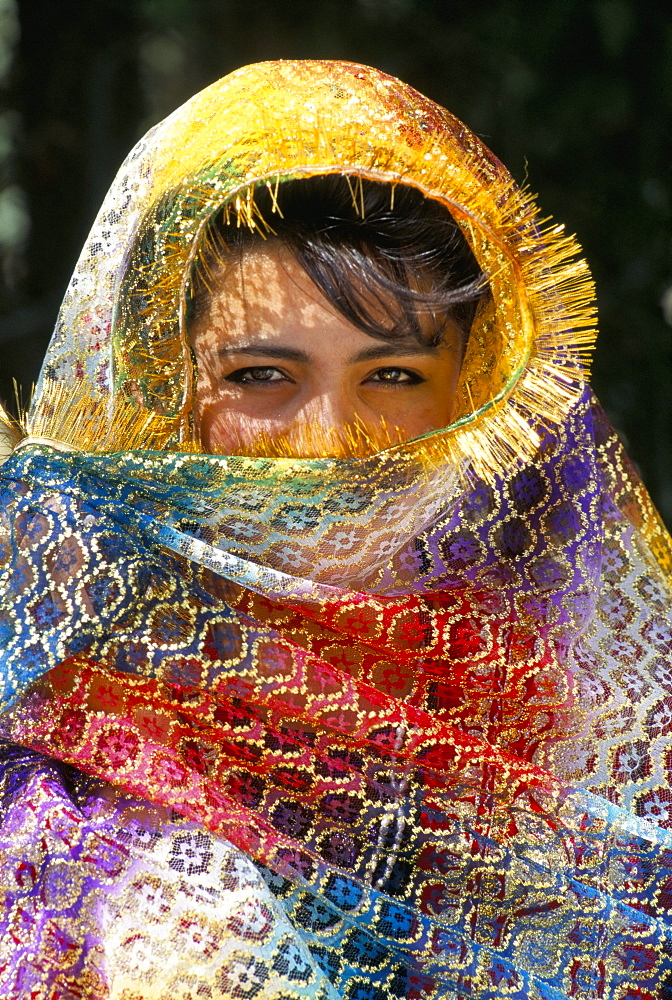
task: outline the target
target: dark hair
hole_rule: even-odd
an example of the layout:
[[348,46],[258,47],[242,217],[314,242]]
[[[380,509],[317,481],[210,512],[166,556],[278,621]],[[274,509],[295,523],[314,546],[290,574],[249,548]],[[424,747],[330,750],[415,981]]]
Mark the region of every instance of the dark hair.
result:
[[462,330],[465,345],[479,300],[490,293],[486,281],[462,232],[447,209],[415,188],[335,174],[287,181],[272,191],[263,186],[254,190],[256,228],[240,224],[234,212],[218,212],[209,223],[192,273],[190,310],[196,312],[210,290],[208,280],[222,264],[251,247],[277,240],[287,248],[328,300],[346,319],[375,339],[393,340],[410,336],[424,343],[438,344],[442,338],[449,317]]

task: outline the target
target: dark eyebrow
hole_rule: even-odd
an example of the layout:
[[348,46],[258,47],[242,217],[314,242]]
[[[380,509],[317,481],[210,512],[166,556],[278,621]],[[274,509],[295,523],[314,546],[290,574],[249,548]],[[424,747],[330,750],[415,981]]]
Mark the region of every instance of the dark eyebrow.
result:
[[262,343],[250,343],[241,346],[223,347],[218,350],[218,355],[223,358],[234,355],[256,355],[276,359],[291,360],[306,363],[310,363],[310,357],[305,351],[298,349],[288,347],[274,346]]
[[[302,350],[293,348],[254,342],[238,346],[222,346],[218,351],[218,355],[223,358],[240,355],[254,355],[278,360],[290,360],[305,363],[310,363],[311,359],[309,354]],[[398,356],[430,355],[435,353],[436,349],[433,345],[425,345],[412,341],[401,341],[375,344],[358,352],[349,359],[349,363],[355,363]]]
[[394,356],[430,355],[436,353],[436,347],[428,344],[423,344],[413,341],[402,341],[400,342],[390,342],[374,345],[360,351],[349,360],[352,362],[356,362],[379,359]]

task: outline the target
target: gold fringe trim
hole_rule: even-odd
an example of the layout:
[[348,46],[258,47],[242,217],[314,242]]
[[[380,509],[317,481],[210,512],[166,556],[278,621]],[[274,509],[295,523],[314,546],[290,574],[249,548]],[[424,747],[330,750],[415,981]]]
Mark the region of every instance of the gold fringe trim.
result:
[[377,427],[369,428],[358,418],[339,428],[324,428],[318,424],[292,427],[275,438],[264,432],[256,436],[253,442],[240,438],[234,441],[227,454],[248,457],[302,459],[329,459],[368,458],[404,443],[403,432],[397,427],[390,427],[382,417]]
[[[489,483],[512,467],[533,459],[540,444],[540,431],[557,429],[581,395],[586,383],[596,336],[596,309],[592,277],[575,238],[565,235],[562,225],[552,225],[540,231],[537,208],[528,192],[518,190],[512,182],[507,197],[507,214],[501,218],[497,236],[505,243],[508,239],[516,253],[511,259],[519,268],[518,284],[528,304],[536,334],[518,372],[514,372],[501,393],[465,415],[452,426],[410,442],[401,441],[398,429],[386,430],[380,438],[362,428],[345,428],[340,432],[297,428],[275,441],[263,435],[251,450],[243,441],[239,453],[275,458],[366,457],[381,451],[405,452],[432,465],[447,459],[461,468],[468,461],[475,473]],[[235,212],[237,225],[248,225],[251,218],[262,218],[253,203],[255,186],[233,197],[224,210],[230,214]],[[350,191],[354,206],[360,205],[361,175],[351,178]],[[462,379],[467,394],[471,397],[471,381]],[[271,224],[265,221],[266,231],[272,231]]]
[[[153,240],[152,266],[134,258],[127,273],[135,275],[123,292],[147,299],[140,316],[121,305],[121,323],[115,331],[115,381],[121,401],[110,406],[67,399],[68,414],[62,418],[49,400],[36,403],[43,436],[88,441],[94,451],[140,447],[198,451],[191,427],[190,373],[184,369],[188,352],[185,331],[178,328],[189,271],[203,227],[212,213],[220,208],[235,222],[271,235],[272,220],[263,220],[255,204],[254,189],[263,185],[272,192],[273,210],[279,209],[277,190],[284,179],[335,173],[347,176],[354,205],[361,207],[363,177],[388,183],[392,200],[396,184],[410,184],[448,207],[471,240],[497,298],[497,322],[483,347],[497,363],[463,373],[464,400],[459,419],[450,427],[409,443],[383,442],[384,452],[471,465],[487,482],[535,456],[543,428],[557,429],[584,389],[595,335],[594,287],[577,242],[560,227],[541,220],[530,192],[519,189],[483,146],[450,115],[398,83],[419,113],[443,124],[423,132],[415,117],[400,114],[396,96],[387,103],[387,78],[361,67],[362,84],[353,82],[353,69],[315,62],[294,68],[281,63],[245,69],[199,94],[162,127],[152,154],[153,203],[147,206],[142,236]],[[369,454],[372,442],[348,430],[335,441],[331,432],[310,452],[350,448],[349,454]],[[258,446],[270,457],[295,457],[307,449],[301,435],[292,431],[281,441],[261,440]],[[301,75],[306,96],[289,111],[280,80],[294,73]],[[331,112],[328,96],[339,73],[354,99]],[[143,405],[132,405],[123,399],[124,385],[142,386]],[[154,215],[173,198],[176,207],[170,219]],[[149,417],[149,411],[176,413],[175,418]],[[362,128],[362,111],[370,109],[366,130]],[[90,433],[78,425],[81,406],[82,423],[94,428]]]
[[166,417],[155,411],[143,410],[134,398],[118,394],[113,399],[98,392],[86,392],[81,385],[50,380],[44,382],[39,405],[24,423],[25,435],[32,439],[51,439],[64,444],[77,451],[97,453],[106,453],[130,450],[162,450],[167,439],[175,433],[176,419]]

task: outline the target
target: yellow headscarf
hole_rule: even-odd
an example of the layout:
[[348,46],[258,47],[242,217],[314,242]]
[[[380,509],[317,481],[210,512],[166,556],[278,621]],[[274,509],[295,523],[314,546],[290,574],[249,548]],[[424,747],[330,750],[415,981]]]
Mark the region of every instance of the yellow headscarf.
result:
[[80,259],[65,300],[29,418],[31,433],[86,450],[103,451],[142,447],[194,450],[192,423],[193,368],[184,327],[185,289],[201,231],[214,211],[227,204],[243,225],[256,226],[254,189],[264,184],[273,192],[285,179],[339,172],[350,178],[356,201],[358,178],[410,185],[446,205],[463,230],[494,293],[491,307],[476,318],[463,368],[456,419],[451,427],[406,450],[469,460],[476,473],[490,478],[512,461],[531,458],[539,446],[539,425],[557,426],[582,391],[595,332],[593,286],[574,239],[540,221],[531,196],[519,190],[501,163],[453,116],[396,79],[361,65],[326,61],[281,61],[245,67],[205,89],[153,130],[131,153],[113,184]]

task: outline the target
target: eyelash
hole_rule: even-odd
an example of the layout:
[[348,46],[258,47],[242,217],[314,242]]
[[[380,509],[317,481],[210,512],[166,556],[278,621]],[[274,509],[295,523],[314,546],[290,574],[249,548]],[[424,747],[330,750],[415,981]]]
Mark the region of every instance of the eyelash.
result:
[[287,374],[280,369],[273,366],[250,366],[248,367],[239,369],[225,376],[225,381],[233,382],[239,384],[270,384],[274,382],[280,382],[282,379],[271,378],[267,379],[261,378],[246,378],[250,373],[269,372],[280,373],[285,381],[293,381]]
[[[417,373],[411,370],[394,366],[377,369],[366,381],[375,381],[381,384],[398,385],[418,385],[426,380]],[[381,378],[374,380],[373,376],[383,373],[400,373],[407,377],[401,380],[388,380]]]
[[[234,371],[227,375],[223,380],[239,384],[248,384],[267,385],[283,381],[294,382],[283,370],[273,366],[249,366]],[[377,369],[365,381],[379,384],[396,385],[416,385],[426,381],[423,377],[409,369],[393,366]],[[279,373],[283,378],[255,378],[249,376],[259,372]],[[373,378],[386,373],[399,373],[406,377],[402,379]]]

